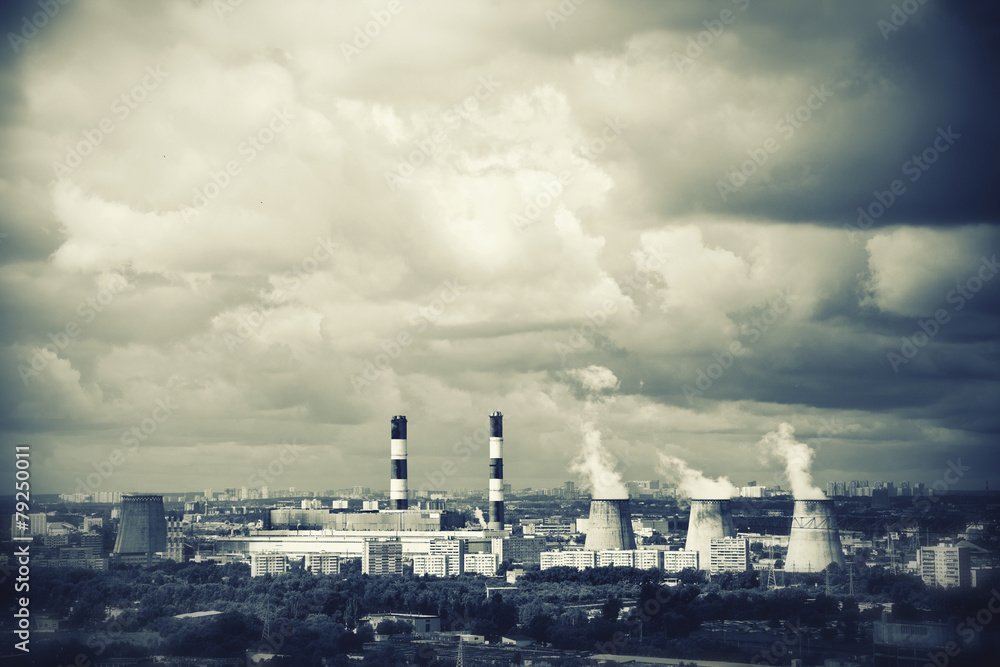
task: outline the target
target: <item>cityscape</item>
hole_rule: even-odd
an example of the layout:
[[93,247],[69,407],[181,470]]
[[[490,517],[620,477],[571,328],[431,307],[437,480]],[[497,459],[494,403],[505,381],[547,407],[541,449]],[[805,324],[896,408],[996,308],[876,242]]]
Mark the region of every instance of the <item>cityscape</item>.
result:
[[970,0],[840,2],[585,0],[352,0],[169,0],[165,2],[10,0],[0,4],[0,592],[0,665],[15,667],[995,667],[1000,653],[1000,130],[1000,4]]
[[[488,416],[490,438],[483,489],[410,493],[407,417],[392,416],[388,435],[390,474],[387,491],[361,486],[323,492],[247,487],[169,494],[107,492],[59,494],[40,506],[51,511],[10,516],[10,541],[32,546],[30,562],[36,572],[84,570],[131,578],[144,571],[170,577],[211,570],[277,584],[297,579],[375,582],[384,578],[427,586],[452,579],[480,592],[488,605],[483,618],[453,622],[454,609],[399,600],[365,614],[358,600],[337,614],[348,630],[320,661],[335,665],[336,658],[432,664],[437,661],[550,664],[613,664],[626,660],[658,660],[641,638],[605,636],[594,626],[584,643],[554,631],[553,611],[567,603],[543,605],[523,615],[518,609],[534,599],[538,586],[550,583],[609,587],[592,602],[568,606],[572,624],[647,623],[650,609],[691,590],[801,604],[808,627],[795,629],[793,643],[774,613],[710,619],[692,603],[685,631],[662,630],[664,637],[686,636],[685,652],[735,665],[769,657],[841,665],[903,663],[920,651],[963,641],[965,664],[988,664],[997,635],[981,628],[968,642],[947,618],[924,622],[915,617],[920,590],[960,600],[991,592],[1000,604],[1000,493],[928,489],[923,482],[855,480],[828,482],[826,494],[811,484],[813,452],[786,423],[761,438],[785,451],[785,474],[792,488],[731,484],[727,478],[710,479],[677,459],[666,469],[670,480],[621,480],[612,459],[595,459],[582,482],[588,488],[605,488],[600,497],[580,492],[574,480],[549,489],[514,488],[504,477],[504,415],[496,410]],[[92,600],[114,620],[117,661],[150,650],[149,660],[183,663],[194,643],[175,644],[166,636],[154,647],[134,642],[132,626],[156,604],[146,599],[116,607]],[[81,600],[64,600],[34,614],[31,624],[40,636],[59,637],[103,614],[93,610],[81,619]],[[305,658],[271,631],[267,602],[259,643],[245,653],[254,663],[280,664]],[[212,629],[248,622],[227,602],[217,608],[168,613],[178,631],[186,624]],[[199,664],[229,664],[225,658],[198,657]],[[13,572],[16,564],[9,559],[3,570]]]

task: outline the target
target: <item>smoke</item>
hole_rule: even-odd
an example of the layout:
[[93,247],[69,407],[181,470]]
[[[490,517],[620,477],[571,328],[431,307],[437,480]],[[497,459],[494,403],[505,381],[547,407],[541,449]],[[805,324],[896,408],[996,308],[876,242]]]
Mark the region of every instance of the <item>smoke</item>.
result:
[[701,471],[690,468],[684,461],[676,457],[659,453],[660,463],[658,470],[680,489],[688,497],[702,500],[729,499],[738,495],[738,489],[727,477],[713,478],[706,477]]
[[582,428],[584,435],[584,445],[579,454],[571,465],[571,470],[583,477],[583,486],[590,489],[592,498],[597,499],[628,499],[628,493],[619,473],[615,469],[616,460],[602,445],[600,432],[594,428],[593,423],[585,423]]
[[488,526],[481,509],[477,507],[475,510],[475,515],[480,524],[482,528],[487,528]]
[[617,390],[620,386],[620,382],[611,369],[597,365],[591,365],[586,368],[578,369],[574,369],[567,371],[567,375],[579,382],[588,393],[595,394]]
[[788,423],[781,423],[776,431],[767,433],[759,443],[768,455],[784,461],[786,474],[788,478],[794,498],[798,500],[819,500],[827,498],[825,494],[818,486],[814,486],[810,469],[814,455],[813,450],[805,444],[796,441],[794,437],[794,427]]

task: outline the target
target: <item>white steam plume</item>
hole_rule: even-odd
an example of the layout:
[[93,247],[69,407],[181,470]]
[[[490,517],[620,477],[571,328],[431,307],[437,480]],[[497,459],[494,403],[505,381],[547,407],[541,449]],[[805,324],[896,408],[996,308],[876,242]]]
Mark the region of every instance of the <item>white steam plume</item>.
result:
[[602,445],[600,432],[594,428],[592,423],[583,424],[584,440],[584,445],[579,454],[572,463],[570,470],[582,476],[584,488],[589,488],[593,499],[628,499],[627,490],[621,479],[621,475],[614,469],[616,460]]
[[701,471],[690,468],[684,461],[676,457],[659,453],[660,463],[658,470],[681,490],[689,498],[702,500],[729,499],[738,495],[738,490],[735,486],[727,477],[713,478],[706,477]]
[[481,527],[485,528],[489,527],[484,517],[484,515],[481,509],[477,507],[475,510],[475,515],[479,522]]
[[767,433],[758,444],[763,447],[766,453],[784,461],[786,472],[794,498],[798,500],[819,500],[827,498],[825,494],[818,486],[814,486],[810,469],[815,452],[807,445],[796,441],[794,437],[794,427],[788,423],[781,423],[776,431]]

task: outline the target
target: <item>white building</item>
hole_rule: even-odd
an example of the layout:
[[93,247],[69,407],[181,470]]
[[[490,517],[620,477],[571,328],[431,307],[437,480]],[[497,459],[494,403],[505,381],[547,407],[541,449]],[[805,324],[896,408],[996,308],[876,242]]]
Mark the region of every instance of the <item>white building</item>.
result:
[[688,551],[682,550],[676,551],[666,551],[662,552],[662,567],[665,572],[678,572],[686,568],[698,569],[699,565],[699,553],[695,550]]
[[480,574],[486,576],[495,576],[500,563],[499,554],[487,553],[467,553],[464,557],[464,572],[470,574]]
[[710,558],[709,571],[714,574],[719,572],[730,571],[742,572],[750,569],[750,562],[749,541],[744,538],[727,537],[712,539],[710,545]]
[[251,577],[257,577],[264,576],[268,574],[276,575],[281,574],[287,571],[289,566],[288,562],[288,558],[285,554],[271,553],[257,553],[251,555]]
[[654,549],[639,549],[634,552],[634,567],[640,569],[649,569],[653,568],[660,569],[662,566],[662,558],[661,556],[662,550]]
[[598,567],[605,567],[609,566],[620,567],[634,567],[634,550],[603,550],[597,552],[596,563]]
[[540,554],[540,569],[543,570],[555,567],[575,567],[578,569],[594,568],[596,561],[596,555],[595,551],[577,550],[571,551],[545,551]]
[[429,550],[429,555],[439,555],[447,557],[446,574],[452,576],[457,576],[463,572],[463,557],[465,556],[466,546],[465,541],[458,539],[436,539],[430,541]]
[[340,570],[339,556],[332,554],[327,554],[320,553],[316,554],[306,554],[304,557],[304,569],[314,574],[339,574]]
[[398,539],[371,539],[364,541],[362,556],[362,573],[371,575],[402,574],[402,542]]
[[448,576],[448,557],[442,554],[431,554],[427,555],[413,555],[413,572],[415,576],[421,576],[428,575],[438,577],[443,577]]
[[945,588],[956,587],[967,587],[971,585],[971,560],[969,548],[946,545],[941,545],[934,547],[921,547],[919,554],[919,569],[921,577],[927,586],[941,586]]

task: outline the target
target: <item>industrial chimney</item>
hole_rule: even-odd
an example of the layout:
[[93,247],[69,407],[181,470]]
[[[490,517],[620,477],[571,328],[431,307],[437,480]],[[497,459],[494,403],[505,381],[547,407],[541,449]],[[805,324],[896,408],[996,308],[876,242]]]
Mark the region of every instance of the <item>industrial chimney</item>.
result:
[[121,521],[113,552],[119,558],[129,563],[151,565],[153,554],[167,551],[167,528],[162,495],[138,494],[123,495]]
[[489,492],[489,520],[486,528],[492,530],[503,530],[504,525],[503,462],[503,416],[501,412],[497,411],[490,415],[490,469]]
[[698,566],[700,570],[710,570],[711,540],[736,536],[732,513],[730,500],[715,499],[699,500],[692,499],[691,503],[689,523],[685,546],[685,551],[697,551],[699,555]]
[[399,510],[408,509],[407,455],[407,421],[405,416],[393,416],[391,420],[391,450],[390,455],[391,459],[390,494],[390,509]]
[[586,550],[596,551],[609,550],[634,550],[636,546],[631,520],[631,516],[629,500],[625,499],[595,499],[591,501],[585,546]]
[[792,572],[820,572],[834,562],[842,568],[846,565],[836,520],[833,510],[833,500],[823,499],[821,500],[795,500],[788,551],[785,561],[785,570]]

